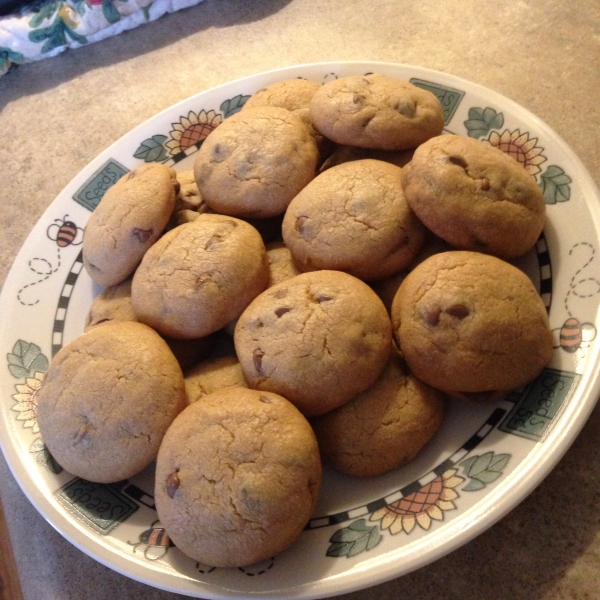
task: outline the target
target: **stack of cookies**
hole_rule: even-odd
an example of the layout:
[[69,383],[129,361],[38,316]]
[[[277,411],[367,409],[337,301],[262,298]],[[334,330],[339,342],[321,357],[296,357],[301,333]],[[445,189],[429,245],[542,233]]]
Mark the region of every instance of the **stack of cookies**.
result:
[[341,78],[322,85],[300,79],[276,83],[263,89],[209,135],[198,152],[193,171],[178,173],[163,165],[146,165],[126,175],[108,191],[89,221],[84,238],[84,264],[91,278],[107,288],[92,302],[83,333],[55,355],[39,394],[39,425],[44,440],[56,460],[74,474],[102,482],[121,481],[156,461],[155,499],[160,520],[178,548],[196,560],[215,566],[244,566],[276,554],[294,542],[317,506],[323,461],[351,476],[378,476],[411,461],[441,426],[446,395],[477,402],[493,399],[535,378],[550,359],[553,347],[545,308],[530,279],[507,261],[530,251],[545,225],[545,203],[537,184],[516,161],[484,142],[442,133],[444,122],[440,101],[428,91],[380,74]]

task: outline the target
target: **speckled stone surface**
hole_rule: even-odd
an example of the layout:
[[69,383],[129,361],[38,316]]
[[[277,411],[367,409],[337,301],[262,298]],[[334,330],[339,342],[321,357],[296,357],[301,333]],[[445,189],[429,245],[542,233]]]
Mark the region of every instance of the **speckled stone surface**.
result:
[[[492,3],[461,0],[384,1],[300,0],[207,0],[198,5],[100,43],[19,68],[0,79],[0,282],[4,279],[26,235],[56,195],[90,160],[125,133],[159,111],[195,93],[236,78],[291,64],[336,60],[364,60],[406,63],[444,71],[490,88],[516,101],[545,121],[574,149],[598,184],[600,180],[600,4],[586,0],[501,0]],[[540,486],[508,515],[476,539],[427,567],[370,589],[340,596],[343,600],[384,600],[408,597],[423,600],[547,600],[600,599],[600,409],[598,405],[574,445]],[[97,563],[61,537],[29,504],[0,456],[0,496],[6,514],[26,600],[56,600],[105,598],[163,600],[180,596],[142,585]]]

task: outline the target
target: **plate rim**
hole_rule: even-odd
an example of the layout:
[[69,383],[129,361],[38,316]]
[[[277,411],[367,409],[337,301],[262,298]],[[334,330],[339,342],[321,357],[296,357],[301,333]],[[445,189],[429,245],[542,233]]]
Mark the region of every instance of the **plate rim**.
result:
[[[526,464],[535,462],[532,476],[518,478],[515,484],[511,477],[511,499],[502,503],[500,507],[494,501],[504,487],[503,482],[447,525],[457,527],[464,516],[472,511],[484,514],[485,518],[473,519],[460,535],[454,535],[428,552],[426,561],[421,553],[408,561],[409,566],[397,570],[398,548],[374,559],[385,569],[378,568],[376,578],[372,569],[361,569],[359,573],[352,572],[352,584],[339,587],[338,580],[350,578],[348,572],[287,588],[281,588],[267,592],[245,592],[246,597],[261,598],[281,597],[309,599],[348,593],[388,581],[431,563],[467,543],[491,527],[523,501],[549,474],[568,450],[594,410],[600,393],[600,360],[582,374],[583,379],[578,385],[587,401],[570,407],[574,417],[566,427],[550,432],[556,439],[554,444],[545,446],[543,456],[539,445],[520,463],[516,471],[525,469]],[[552,137],[577,168],[578,178],[585,204],[594,222],[594,232],[600,236],[600,203],[590,203],[590,195],[600,198],[597,186],[584,164],[563,138],[545,122],[526,108],[507,97],[487,87],[452,74],[411,64],[362,60],[358,61],[332,61],[305,63],[280,67],[241,77],[198,92],[160,111],[129,130],[97,155],[75,174],[45,209],[36,224],[43,220],[56,202],[84,173],[89,174],[116,148],[154,121],[208,93],[218,93],[225,88],[238,86],[260,78],[309,69],[376,68],[407,69],[456,85],[464,85],[469,92],[478,93],[515,112]],[[146,574],[151,573],[161,578],[162,574],[133,559],[126,563],[127,569],[120,566],[113,550],[101,540],[79,529],[67,520],[63,524],[64,517],[38,487],[36,474],[28,475],[26,483],[17,475],[16,466],[24,467],[16,450],[7,437],[5,441],[0,436],[0,445],[10,471],[25,495],[44,519],[63,537],[88,556],[123,575],[157,588],[194,597],[199,593],[219,600],[242,597],[240,593],[180,575],[196,584],[201,589],[184,591],[180,587],[167,585]],[[15,266],[21,254],[31,242],[33,231],[30,231],[10,266],[0,297],[0,312],[10,305],[5,291],[16,270]],[[448,527],[434,531],[434,536],[447,538]],[[3,415],[0,426],[10,434]],[[82,543],[92,538],[93,550]],[[0,332],[7,328],[2,318]]]

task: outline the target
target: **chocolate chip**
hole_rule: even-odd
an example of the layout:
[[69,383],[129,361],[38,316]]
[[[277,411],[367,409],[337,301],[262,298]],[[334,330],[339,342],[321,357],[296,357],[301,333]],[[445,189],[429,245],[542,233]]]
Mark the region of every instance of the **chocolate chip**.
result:
[[176,492],[180,485],[180,481],[178,476],[178,472],[177,470],[172,473],[168,476],[166,483],[166,490],[169,497],[173,498]]
[[255,349],[253,353],[253,363],[256,370],[259,375],[263,375],[262,366],[262,359],[264,355],[263,351],[259,349]]
[[489,179],[484,177],[480,180],[481,182],[481,190],[484,191],[489,191],[491,187],[491,185]]
[[81,425],[73,441],[73,445],[76,446],[84,442],[88,442],[85,439],[89,430],[89,425],[86,421],[85,423]]
[[464,305],[460,304],[455,304],[446,308],[444,311],[448,314],[461,320],[469,316],[470,312],[469,308]]
[[303,233],[303,228],[305,223],[308,219],[309,218],[305,216],[301,216],[296,219],[295,228],[301,236]]
[[315,296],[315,300],[319,303],[322,303],[327,302],[333,300],[333,297],[329,296],[325,294],[319,294]]
[[286,307],[280,307],[278,308],[274,311],[277,317],[279,318],[293,309],[290,307],[284,306]]
[[265,395],[261,395],[259,399],[261,403],[273,404],[272,399]]
[[439,324],[441,312],[441,309],[437,308],[426,308],[421,311],[421,315],[426,324],[433,327],[437,326]]
[[449,156],[448,159],[451,163],[461,167],[461,168],[466,169],[468,165],[467,163],[462,157],[458,156]]
[[225,150],[220,144],[216,144],[213,149],[213,157],[216,162],[220,162],[224,160],[226,154]]
[[146,230],[138,228],[134,228],[132,231],[132,235],[136,237],[140,243],[144,243],[149,239],[153,232],[153,230],[152,229]]
[[218,235],[214,235],[209,238],[205,245],[205,249],[206,251],[210,251],[214,249],[217,245],[223,241],[222,237]]
[[394,107],[397,112],[408,118],[414,118],[416,109],[414,102],[407,101],[403,101],[399,100]]

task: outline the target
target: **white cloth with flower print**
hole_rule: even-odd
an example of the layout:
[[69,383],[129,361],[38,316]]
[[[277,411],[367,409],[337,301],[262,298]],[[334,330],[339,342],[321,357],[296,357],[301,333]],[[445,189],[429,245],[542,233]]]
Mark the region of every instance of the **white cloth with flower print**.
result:
[[13,66],[53,56],[69,48],[76,48],[110,37],[148,22],[153,21],[166,14],[198,4],[203,0],[50,0],[44,3],[27,7],[20,12],[0,18],[0,75],[4,74]]

